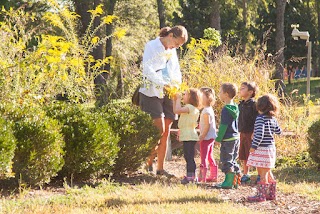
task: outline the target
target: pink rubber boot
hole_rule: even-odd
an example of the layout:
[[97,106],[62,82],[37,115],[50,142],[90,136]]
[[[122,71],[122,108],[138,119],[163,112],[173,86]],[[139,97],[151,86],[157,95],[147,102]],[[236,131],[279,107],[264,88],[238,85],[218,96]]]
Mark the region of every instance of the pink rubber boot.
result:
[[218,177],[218,166],[216,165],[210,165],[210,176],[207,178],[206,179],[207,182],[216,182]]

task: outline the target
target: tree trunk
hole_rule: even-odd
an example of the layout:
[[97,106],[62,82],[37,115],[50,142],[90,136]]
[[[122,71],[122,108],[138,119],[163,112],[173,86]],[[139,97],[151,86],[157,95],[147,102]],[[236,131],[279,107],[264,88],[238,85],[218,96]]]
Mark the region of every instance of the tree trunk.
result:
[[283,97],[285,94],[285,85],[283,81],[284,61],[284,48],[285,44],[284,27],[284,20],[285,8],[287,0],[277,0],[276,3],[276,13],[277,11],[276,18],[276,56],[275,60],[276,64],[276,71],[274,77],[276,80],[275,85],[275,89],[278,93],[278,97]]
[[247,37],[248,37],[247,32],[248,32],[247,29],[247,21],[248,19],[247,14],[248,16],[247,9],[247,0],[242,0],[242,6],[243,12],[242,10],[243,22],[243,27],[242,31],[243,33],[241,43],[242,41],[242,50],[244,54],[246,51],[246,45],[248,40]]
[[315,62],[314,64],[315,66],[314,71],[315,69],[314,76],[319,76],[319,66],[318,66],[320,62],[320,47],[319,43],[320,39],[320,2],[317,0],[316,0],[316,4],[317,18],[318,22],[317,31],[317,41],[319,41],[315,43],[316,45],[316,50],[315,48],[316,52]]
[[80,15],[80,26],[81,24],[79,31],[79,37],[83,36],[84,35],[87,28],[90,22],[90,16],[88,12],[89,8],[90,10],[89,4],[90,6],[90,1],[84,0],[74,0],[75,10],[78,15]]
[[[106,8],[108,15],[113,15],[115,6],[117,0],[109,0],[108,3],[107,5],[106,3]],[[112,39],[111,37],[107,40],[106,45],[106,57],[108,57],[112,55]],[[110,24],[106,26],[106,35],[111,35],[113,32],[113,24]],[[105,66],[105,70],[110,71],[110,64],[108,64]]]
[[276,11],[277,12],[276,17],[276,52],[277,52],[275,60],[276,64],[276,72],[274,78],[277,79],[283,80],[284,60],[284,49],[285,45],[284,26],[284,20],[285,8],[287,0],[277,0]]
[[[106,84],[110,74],[111,66],[110,64],[106,64],[103,69],[104,70],[109,71],[107,72],[103,72],[95,78],[96,90],[96,104],[97,106],[101,106],[107,104],[109,100],[110,94]],[[105,6],[107,15],[113,15],[116,2],[116,0],[110,0],[106,2]],[[112,54],[112,37],[111,37],[107,40],[106,45],[105,56],[109,58]],[[113,32],[113,26],[114,25],[111,24],[107,25],[105,31],[106,35],[111,35]],[[102,52],[98,52],[97,54],[102,54],[103,56],[103,50]],[[96,0],[94,1],[98,1],[100,0]]]
[[158,10],[158,14],[159,18],[160,28],[162,28],[166,26],[165,11],[164,5],[162,0],[157,0]]
[[210,21],[210,27],[214,28],[219,31],[221,32],[221,26],[220,21],[221,23],[220,12],[220,5],[219,0],[211,0],[211,4]]
[[[101,45],[100,45],[93,50],[93,56],[95,60],[99,59],[103,59],[103,49],[104,47],[102,43]],[[95,18],[94,23],[94,29],[98,27],[101,23],[101,17],[99,16]],[[102,4],[102,0],[94,0],[94,8],[95,8],[100,4]],[[103,32],[104,31],[101,30],[97,31],[97,32],[95,36],[99,36],[97,37],[101,38],[103,37]]]

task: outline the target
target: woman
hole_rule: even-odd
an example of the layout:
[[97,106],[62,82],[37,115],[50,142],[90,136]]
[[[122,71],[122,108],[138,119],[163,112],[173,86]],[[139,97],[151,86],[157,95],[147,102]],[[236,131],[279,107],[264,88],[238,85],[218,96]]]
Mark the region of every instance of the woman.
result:
[[157,155],[157,175],[162,175],[166,172],[163,170],[164,160],[166,152],[167,140],[172,122],[175,118],[175,114],[173,112],[173,101],[168,96],[165,91],[165,88],[170,87],[178,87],[181,83],[181,73],[176,49],[185,43],[188,39],[187,30],[182,26],[176,26],[172,28],[166,27],[161,29],[159,35],[156,39],[149,41],[145,46],[143,58],[143,73],[144,83],[139,90],[140,94],[140,99],[139,104],[142,110],[150,114],[153,119],[155,125],[159,130],[161,134],[161,137],[157,147],[154,150],[148,159],[147,164],[148,171],[153,171],[152,166],[152,162]]

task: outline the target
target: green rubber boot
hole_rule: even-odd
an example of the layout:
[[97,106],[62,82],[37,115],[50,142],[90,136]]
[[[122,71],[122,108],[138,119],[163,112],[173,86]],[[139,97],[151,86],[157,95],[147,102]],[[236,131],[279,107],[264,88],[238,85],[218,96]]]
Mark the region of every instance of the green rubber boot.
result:
[[224,182],[215,186],[218,188],[227,189],[232,189],[234,187],[234,183],[235,173],[231,172],[227,173],[226,173]]

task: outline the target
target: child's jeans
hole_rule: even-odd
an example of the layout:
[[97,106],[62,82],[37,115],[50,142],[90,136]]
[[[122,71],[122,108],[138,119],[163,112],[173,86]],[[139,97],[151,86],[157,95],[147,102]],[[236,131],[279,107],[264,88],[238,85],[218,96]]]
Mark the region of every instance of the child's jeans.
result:
[[191,174],[190,173],[194,174],[196,169],[196,164],[194,159],[195,153],[195,147],[196,141],[183,141],[183,147],[184,157],[186,161],[187,169],[187,174]]
[[208,168],[207,163],[207,159],[208,161],[210,166],[216,166],[216,163],[213,157],[213,151],[214,139],[210,139],[208,140],[204,140],[200,142],[200,150],[201,166],[205,168]]
[[239,150],[240,140],[238,139],[230,141],[225,141],[221,142],[220,153],[220,160],[222,163],[222,169],[221,167],[222,172],[226,173],[231,172],[240,173],[240,169],[238,164],[237,161]]

